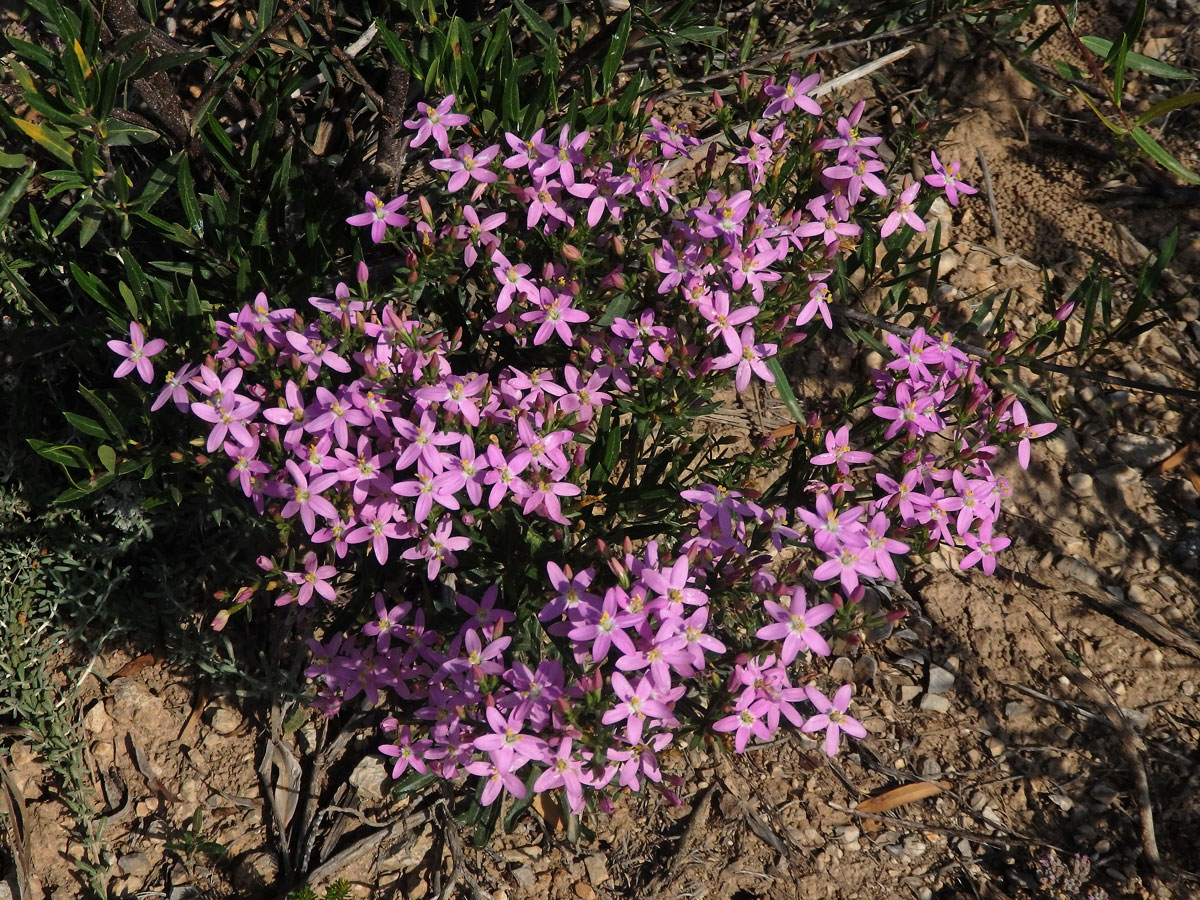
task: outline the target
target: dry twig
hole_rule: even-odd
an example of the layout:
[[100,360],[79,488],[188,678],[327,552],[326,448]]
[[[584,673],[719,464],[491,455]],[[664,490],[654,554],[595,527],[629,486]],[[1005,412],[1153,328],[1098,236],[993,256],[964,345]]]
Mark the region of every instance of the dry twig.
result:
[[1146,747],[1124,714],[1103,688],[1068,661],[1060,649],[1047,638],[1032,617],[1028,616],[1032,631],[1059,670],[1103,712],[1105,719],[1117,733],[1121,750],[1132,771],[1135,785],[1135,797],[1139,810],[1143,852],[1148,864],[1157,872],[1163,867],[1156,839],[1152,803],[1143,753]]

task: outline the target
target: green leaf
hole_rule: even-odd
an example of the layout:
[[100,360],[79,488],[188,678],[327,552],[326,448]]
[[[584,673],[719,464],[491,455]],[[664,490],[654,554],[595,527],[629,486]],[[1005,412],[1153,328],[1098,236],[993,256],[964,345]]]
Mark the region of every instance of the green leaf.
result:
[[30,163],[26,169],[4,192],[0,199],[0,225],[4,224],[8,219],[17,200],[24,197],[36,173],[36,164]]
[[766,365],[775,378],[774,385],[777,392],[796,422],[805,422],[805,415],[793,392],[787,377],[783,370],[778,355],[767,358]]
[[37,439],[27,438],[27,442],[32,449],[41,456],[55,463],[68,467],[89,469],[88,457],[84,449],[75,445],[63,444],[55,444]]
[[[1129,52],[1126,57],[1126,67],[1157,78],[1181,80],[1191,80],[1196,78],[1196,74],[1167,64],[1134,52]],[[1087,48],[1098,55],[1108,56],[1114,47],[1114,42],[1094,36],[1083,36],[1079,39]]]
[[67,165],[73,165],[74,161],[71,146],[57,129],[48,124],[34,123],[18,117],[10,120],[28,137]]
[[16,153],[8,153],[0,152],[0,168],[20,168],[27,165],[28,160],[24,154]]
[[100,423],[89,417],[70,412],[62,412],[67,421],[78,431],[89,436],[103,439],[108,436],[106,431]]
[[1126,63],[1129,50],[1128,45],[1128,38],[1125,34],[1116,45],[1115,51],[1112,92],[1112,98],[1115,105],[1120,106],[1123,96],[1124,79]]
[[128,441],[127,433],[112,410],[99,396],[83,385],[79,385],[78,389],[79,393],[85,400],[99,415],[107,430],[107,436],[114,438],[123,445]]
[[601,71],[602,79],[602,89],[607,92],[613,84],[626,50],[631,27],[633,8],[631,7],[625,11],[620,20],[603,63]]
[[102,445],[97,448],[97,457],[106,470],[114,474],[116,473],[116,451],[110,445]]
[[1200,175],[1188,168],[1180,162],[1156,141],[1141,127],[1135,127],[1130,133],[1139,146],[1152,158],[1165,168],[1181,178],[1194,184],[1200,184]]
[[512,0],[512,5],[516,10],[531,32],[538,37],[544,48],[557,47],[557,37],[554,31],[541,15],[532,9],[522,0]]
[[198,198],[195,192],[194,186],[187,157],[183,156],[180,160],[177,176],[177,186],[185,216],[192,231],[198,235],[203,235],[204,227]]
[[1135,126],[1141,126],[1172,111],[1200,102],[1200,92],[1189,92],[1160,102],[1155,104],[1139,116],[1135,121]]

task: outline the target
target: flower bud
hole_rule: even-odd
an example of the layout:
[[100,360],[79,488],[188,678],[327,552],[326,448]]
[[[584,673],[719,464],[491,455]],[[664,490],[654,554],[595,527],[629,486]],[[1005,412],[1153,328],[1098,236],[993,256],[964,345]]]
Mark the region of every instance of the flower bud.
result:
[[1054,320],[1060,322],[1064,322],[1070,317],[1074,310],[1076,305],[1074,301],[1068,301],[1058,308],[1053,315]]
[[367,282],[369,277],[369,271],[365,262],[360,260],[357,265],[356,272],[356,278],[359,285],[364,287]]
[[712,102],[715,109],[722,109],[724,106],[724,102],[718,90],[714,89],[712,93]]
[[432,222],[433,218],[433,211],[430,202],[426,196],[422,195],[418,199],[418,204],[422,217],[428,221]]
[[745,93],[749,88],[749,77],[747,72],[743,70],[739,76],[738,87],[740,92]]
[[581,251],[573,245],[569,244],[564,244],[561,249],[562,257],[570,262],[579,262],[582,257]]
[[212,622],[210,626],[213,631],[219,632],[223,630],[228,622],[231,612],[228,608],[219,612]]
[[999,342],[1000,349],[1007,350],[1013,343],[1017,337],[1017,332],[1010,330],[1003,335]]

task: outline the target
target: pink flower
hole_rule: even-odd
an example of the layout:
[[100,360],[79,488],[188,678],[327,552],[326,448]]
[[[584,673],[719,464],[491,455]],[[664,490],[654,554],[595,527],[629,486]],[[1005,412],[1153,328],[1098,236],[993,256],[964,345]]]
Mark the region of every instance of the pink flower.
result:
[[847,684],[838,689],[832,702],[819,690],[810,686],[805,689],[809,700],[820,713],[805,722],[801,730],[806,733],[826,730],[825,751],[829,757],[836,756],[841,731],[860,739],[866,736],[866,729],[856,720],[846,714],[853,689],[852,685]]
[[973,549],[963,559],[960,564],[960,569],[965,570],[976,564],[980,565],[986,575],[993,575],[996,567],[995,554],[1011,544],[1011,539],[1004,537],[993,537],[993,522],[985,520],[980,527],[978,536],[971,534],[963,535],[963,542]]
[[774,375],[763,361],[776,353],[777,344],[754,343],[755,336],[753,326],[745,325],[740,336],[740,351],[730,353],[713,360],[712,364],[715,369],[726,369],[736,366],[735,387],[739,392],[747,389],[752,373],[768,383],[774,383]]
[[797,586],[793,591],[790,607],[786,610],[769,599],[763,604],[776,623],[758,629],[755,636],[762,640],[783,640],[780,658],[784,665],[790,664],[803,648],[821,656],[827,656],[831,653],[828,643],[814,628],[834,615],[837,609],[831,604],[822,604],[806,610],[806,595],[802,587]]
[[763,719],[771,704],[765,699],[755,699],[752,693],[744,693],[739,699],[732,714],[715,722],[712,727],[717,732],[735,732],[735,753],[743,753],[751,735],[765,741],[770,739],[772,733]]
[[933,187],[942,187],[951,206],[957,206],[959,193],[970,195],[977,193],[978,189],[958,180],[957,175],[961,164],[957,161],[951,162],[948,168],[943,167],[937,156],[936,152],[931,152],[931,164],[936,174],[924,176],[925,183]]
[[404,121],[405,127],[416,130],[417,134],[411,142],[410,146],[419,147],[432,136],[441,151],[446,152],[449,148],[448,128],[464,125],[470,121],[468,116],[451,112],[455,101],[455,95],[451,94],[443,98],[434,108],[423,102],[417,102],[418,118]]
[[827,432],[825,438],[826,453],[815,455],[811,460],[812,465],[836,465],[839,472],[843,474],[848,474],[850,464],[865,463],[872,461],[873,455],[866,451],[852,451],[849,444],[849,426],[843,426],[835,431]]
[[920,187],[920,182],[914,182],[902,191],[895,207],[885,220],[880,230],[880,236],[885,238],[892,234],[902,223],[906,223],[918,232],[926,232],[926,224],[915,211],[915,199]]
[[337,575],[337,569],[332,565],[320,566],[315,552],[309,552],[304,558],[304,571],[300,573],[294,572],[286,572],[289,582],[300,586],[296,596],[296,602],[303,607],[310,602],[314,591],[331,603],[336,599],[336,590],[329,581]]
[[145,340],[146,336],[142,326],[136,322],[130,322],[130,339],[129,343],[113,339],[107,342],[107,346],[115,353],[125,358],[114,372],[114,377],[121,378],[135,370],[140,378],[149,385],[154,377],[153,367],[149,359],[166,348],[166,341],[162,339]]
[[424,773],[428,770],[422,756],[434,745],[432,741],[424,739],[413,742],[410,727],[406,725],[400,731],[397,744],[387,744],[378,746],[379,751],[387,756],[396,758],[396,762],[392,770],[392,779],[398,779],[410,766],[415,772]]
[[451,173],[446,188],[451,192],[456,192],[473,179],[481,184],[495,182],[498,176],[486,167],[496,155],[499,149],[498,145],[492,145],[475,155],[469,144],[464,143],[457,150],[454,157],[447,157],[433,160],[430,164],[433,168]]
[[387,226],[403,227],[409,223],[410,219],[399,212],[408,199],[407,193],[386,203],[371,191],[365,193],[365,201],[368,211],[348,217],[345,222],[353,226],[370,226],[372,243],[380,243],[385,236]]
[[820,82],[820,73],[813,73],[803,78],[797,74],[791,75],[785,85],[781,86],[775,84],[772,77],[763,88],[765,94],[772,99],[763,112],[763,118],[769,118],[778,114],[785,115],[798,108],[815,116],[821,115],[821,106],[805,94],[812,89]]

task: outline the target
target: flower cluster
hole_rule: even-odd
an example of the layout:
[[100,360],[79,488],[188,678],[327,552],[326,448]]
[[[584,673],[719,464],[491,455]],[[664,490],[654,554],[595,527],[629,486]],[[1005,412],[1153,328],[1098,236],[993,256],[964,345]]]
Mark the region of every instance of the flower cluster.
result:
[[[283,561],[262,557],[263,584],[283,584],[277,605],[343,604],[380,570],[413,586],[402,598],[378,589],[360,626],[308,639],[318,706],[330,716],[351,703],[391,709],[380,751],[395,760],[393,771],[477,776],[484,806],[502,795],[561,790],[577,812],[595,790],[663,783],[660,756],[690,730],[726,735],[737,753],[788,724],[823,735],[827,754],[866,731],[850,714],[851,685],[817,689],[815,663],[883,619],[868,610],[867,590],[939,542],[964,549],[962,564],[992,572],[1007,540],[993,531],[1010,488],[989,466],[1001,446],[1014,444],[1026,465],[1029,441],[1054,427],[1030,424],[1023,405],[996,392],[948,335],[886,336],[894,360],[876,375],[870,414],[822,430],[814,417],[790,443],[766,441],[762,460],[807,453],[808,493],[778,504],[761,503],[732,457],[721,478],[679,473],[668,524],[619,539],[592,531],[607,493],[646,474],[636,446],[627,460],[608,436],[625,422],[656,422],[632,433],[686,445],[693,422],[716,393],[784,377],[780,359],[819,339],[814,322],[832,329],[836,264],[869,229],[902,245],[925,225],[916,211],[921,182],[889,188],[877,137],[861,134],[862,101],[819,138],[814,74],[763,84],[744,146],[720,147],[653,116],[630,136],[542,129],[481,147],[456,139],[468,119],[448,96],[408,121],[438,183],[415,198],[366,196],[366,210],[346,219],[378,244],[398,234],[402,260],[394,287],[373,297],[367,266],[304,309],[273,306],[263,293],[219,323],[210,357],[170,374],[152,408],[170,403],[207,425],[206,452],[226,457],[229,477],[261,513],[293,525]],[[134,325],[118,375],[153,376],[148,357],[164,348]],[[972,190],[934,156],[924,186],[942,190],[951,204]]]

